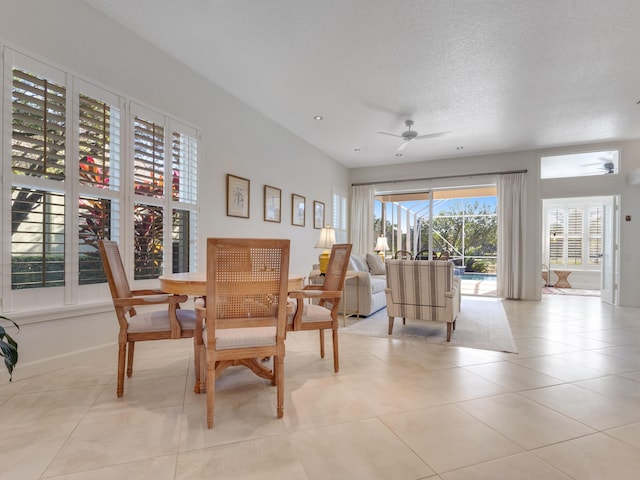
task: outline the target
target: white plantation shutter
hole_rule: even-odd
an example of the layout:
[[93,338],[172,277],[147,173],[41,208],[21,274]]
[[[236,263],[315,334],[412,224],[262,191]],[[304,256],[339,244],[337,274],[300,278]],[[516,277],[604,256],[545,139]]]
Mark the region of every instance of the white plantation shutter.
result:
[[172,121],[169,126],[172,133],[171,154],[172,190],[171,188],[172,210],[171,239],[172,243],[172,273],[178,273],[196,269],[197,217],[197,176],[198,142],[197,133],[193,129],[178,122]]
[[565,203],[560,205],[556,204],[547,210],[548,240],[548,247],[550,266],[555,268],[570,267],[588,270],[595,270],[601,265],[603,224],[602,213],[603,209],[601,205],[590,205]]
[[603,207],[591,207],[588,213],[589,217],[588,228],[588,244],[589,254],[588,261],[589,265],[601,265],[602,261],[603,245]]
[[136,115],[134,121],[134,184],[135,194],[159,198],[163,198],[163,193],[165,163],[164,126]]
[[117,187],[119,174],[120,126],[120,111],[116,106],[112,106],[105,102],[80,93],[79,98],[79,161],[80,181],[82,185],[91,186],[103,189],[113,189]]
[[65,286],[65,213],[66,205],[64,193],[66,172],[67,136],[67,90],[64,84],[64,76],[58,71],[51,71],[53,79],[39,72],[28,62],[20,66],[13,66],[11,90],[12,105],[11,160],[12,181],[11,194],[11,290],[20,290],[47,287]]
[[553,265],[564,264],[564,250],[565,214],[564,210],[556,209],[550,211],[548,215],[549,223],[549,239],[550,263]]
[[579,208],[569,208],[568,211],[567,238],[567,264],[572,265],[582,265],[583,239],[583,209]]
[[62,181],[65,177],[65,163],[66,143],[65,139],[66,111],[66,88],[39,76],[14,68],[13,72],[12,165],[13,173]]
[[344,192],[334,189],[332,197],[332,225],[335,230],[336,239],[337,243],[347,243],[347,229],[348,211],[347,196]]
[[172,135],[172,200],[195,204],[197,199],[197,174],[198,143],[196,138],[173,130]]
[[[107,280],[103,270],[97,242],[101,239],[118,239],[120,212],[119,204],[121,120],[120,116],[119,99],[95,90],[91,85],[80,82],[79,89],[83,92],[87,90],[91,91],[91,95],[80,93],[78,97],[78,179],[82,191],[78,202],[79,284],[84,285],[102,283]],[[105,100],[96,98],[100,92]]]

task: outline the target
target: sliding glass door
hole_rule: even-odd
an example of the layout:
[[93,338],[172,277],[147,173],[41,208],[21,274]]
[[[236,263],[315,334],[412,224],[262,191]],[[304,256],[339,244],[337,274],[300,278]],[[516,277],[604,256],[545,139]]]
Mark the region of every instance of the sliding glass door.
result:
[[376,196],[374,212],[374,232],[376,236],[384,235],[391,250],[386,255],[392,258],[398,250],[408,251],[413,256],[419,255],[421,259],[442,257],[447,255],[459,267],[458,271],[495,274],[497,255],[497,234],[496,189],[493,185],[474,188],[438,190],[414,193],[392,193]]

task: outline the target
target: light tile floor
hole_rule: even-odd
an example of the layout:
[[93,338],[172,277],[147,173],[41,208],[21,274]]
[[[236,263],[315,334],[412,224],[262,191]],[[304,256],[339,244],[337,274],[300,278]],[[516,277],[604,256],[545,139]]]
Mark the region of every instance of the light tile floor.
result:
[[324,361],[319,358],[316,332],[290,332],[287,340],[285,417],[275,418],[275,389],[243,368],[231,368],[218,381],[214,430],[206,430],[205,396],[195,394],[190,340],[141,343],[137,346],[134,376],[126,380],[124,398],[115,398],[115,349],[96,352],[94,361],[0,387],[0,479],[231,479],[439,479],[446,480],[487,479],[637,479],[640,465],[640,309],[611,307],[592,297],[544,296],[541,302],[503,302],[520,354],[510,354],[390,339],[348,335],[340,336],[341,372],[333,374],[330,353]]

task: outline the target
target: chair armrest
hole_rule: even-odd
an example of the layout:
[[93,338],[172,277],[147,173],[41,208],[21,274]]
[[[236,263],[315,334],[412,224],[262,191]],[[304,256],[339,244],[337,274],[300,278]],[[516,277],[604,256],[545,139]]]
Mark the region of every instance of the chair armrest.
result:
[[117,298],[113,299],[114,305],[123,307],[141,305],[163,304],[167,304],[169,305],[182,303],[187,301],[188,295],[155,294],[157,295],[149,295],[126,298]]
[[289,297],[296,298],[300,298],[317,297],[322,293],[323,285],[315,285],[307,285],[300,289],[291,291],[288,293]]
[[[297,299],[308,299],[312,298],[319,299],[328,299],[341,298],[343,292],[339,291],[327,291],[319,289],[310,288],[310,289],[305,288],[304,290],[298,290],[289,292],[289,297]],[[316,287],[322,288],[320,285]]]
[[159,289],[141,289],[139,290],[132,290],[131,292],[132,296],[136,297],[137,296],[158,295],[172,295]]

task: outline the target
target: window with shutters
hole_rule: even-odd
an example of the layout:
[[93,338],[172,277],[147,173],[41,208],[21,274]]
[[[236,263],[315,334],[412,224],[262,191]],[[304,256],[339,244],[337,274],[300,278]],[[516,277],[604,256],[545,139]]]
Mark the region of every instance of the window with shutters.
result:
[[197,135],[186,126],[134,104],[133,122],[134,128],[134,198],[134,278],[139,280],[157,278],[169,265],[173,273],[184,272],[195,268],[196,217],[197,209]]
[[588,264],[600,266],[602,262],[603,250],[603,206],[600,206],[588,208]]
[[583,249],[583,224],[584,220],[583,209],[579,208],[569,208],[567,218],[567,265],[582,265]]
[[81,93],[77,96],[79,101],[78,116],[78,176],[81,193],[79,197],[78,211],[79,247],[79,285],[102,283],[106,281],[98,248],[98,239],[112,239],[113,226],[119,224],[120,161],[121,119],[120,110],[117,104],[117,99],[113,99],[109,102]]
[[166,273],[196,270],[197,174],[199,131],[149,107],[142,108],[132,101],[64,71],[5,47],[4,52],[4,77],[13,81],[4,83],[4,97],[10,99],[10,105],[2,111],[2,121],[10,135],[4,136],[3,151],[12,154],[2,157],[2,176],[10,179],[10,188],[3,192],[2,204],[11,206],[2,217],[5,244],[12,247],[3,253],[3,263],[12,265],[10,271],[3,271],[2,311],[18,311],[40,308],[42,303],[32,301],[36,297],[50,306],[61,306],[103,300],[106,279],[97,247],[98,240],[105,238],[118,241],[131,280],[144,282]]
[[597,269],[601,266],[603,221],[602,214],[603,209],[601,205],[592,205],[586,204],[574,205],[564,202],[556,202],[546,207],[546,258],[552,268],[585,269]]
[[65,208],[64,183],[66,170],[66,111],[67,95],[66,86],[25,69],[13,68],[12,73],[12,108],[11,169],[13,181],[11,191],[11,281],[13,288],[18,289],[63,286],[65,282]]
[[347,196],[345,192],[333,189],[332,214],[332,225],[335,230],[336,240],[339,243],[344,243],[348,242],[347,224],[348,218],[347,211],[348,213],[348,207]]

